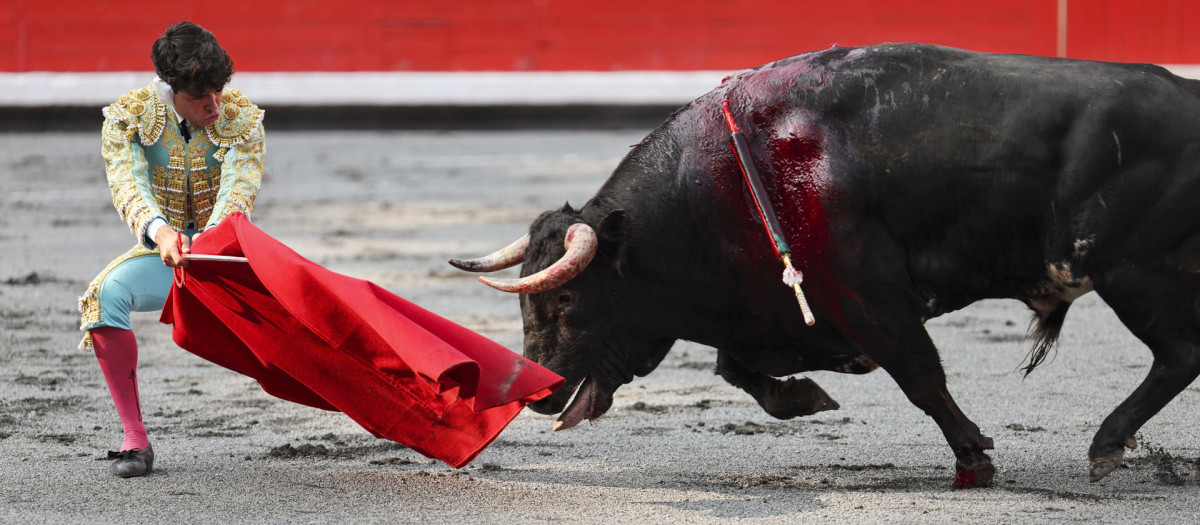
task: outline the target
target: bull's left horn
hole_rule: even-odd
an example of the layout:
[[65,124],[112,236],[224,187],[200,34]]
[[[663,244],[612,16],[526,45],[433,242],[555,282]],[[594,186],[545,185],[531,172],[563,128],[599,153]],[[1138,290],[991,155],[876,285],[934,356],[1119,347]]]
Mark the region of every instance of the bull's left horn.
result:
[[566,252],[563,257],[550,266],[537,273],[518,279],[493,279],[481,276],[479,280],[485,284],[502,291],[524,294],[536,293],[552,289],[561,285],[581,273],[592,260],[597,252],[598,244],[596,233],[589,225],[582,223],[575,223],[567,231],[564,241]]
[[526,234],[509,245],[487,256],[469,260],[451,259],[447,262],[462,270],[472,272],[491,272],[512,267],[523,262],[524,252],[530,241],[530,235]]

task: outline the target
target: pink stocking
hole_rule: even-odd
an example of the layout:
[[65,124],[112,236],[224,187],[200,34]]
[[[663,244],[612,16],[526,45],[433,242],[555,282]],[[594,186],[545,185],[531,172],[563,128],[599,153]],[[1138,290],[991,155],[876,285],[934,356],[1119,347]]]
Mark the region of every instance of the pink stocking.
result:
[[144,450],[149,444],[145,427],[142,421],[136,374],[137,358],[137,343],[132,331],[109,327],[100,327],[92,330],[94,350],[105,378],[123,427],[124,437],[120,450]]

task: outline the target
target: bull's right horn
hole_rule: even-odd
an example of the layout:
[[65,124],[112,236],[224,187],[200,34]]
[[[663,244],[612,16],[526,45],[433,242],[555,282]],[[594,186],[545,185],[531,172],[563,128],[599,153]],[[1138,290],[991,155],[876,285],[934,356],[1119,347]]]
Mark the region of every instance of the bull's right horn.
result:
[[462,270],[472,272],[491,272],[512,267],[523,262],[524,253],[530,241],[530,234],[525,235],[509,245],[487,256],[468,260],[451,259],[447,262]]
[[539,272],[519,279],[492,279],[482,276],[478,279],[485,284],[502,291],[524,294],[538,293],[558,287],[581,273],[596,255],[598,248],[598,241],[596,233],[591,226],[583,223],[577,223],[569,226],[564,239],[564,246],[567,252],[559,260]]

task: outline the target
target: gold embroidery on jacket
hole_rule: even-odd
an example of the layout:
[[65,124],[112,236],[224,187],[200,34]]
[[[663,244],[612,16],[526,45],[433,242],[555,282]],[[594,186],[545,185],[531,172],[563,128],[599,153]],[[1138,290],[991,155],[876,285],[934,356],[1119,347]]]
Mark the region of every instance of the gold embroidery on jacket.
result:
[[146,87],[132,91],[123,95],[113,104],[104,108],[102,112],[106,118],[123,123],[125,127],[124,135],[127,141],[140,133],[142,145],[148,146],[157,142],[166,126],[166,109],[157,96],[154,86],[150,85]]
[[184,143],[176,128],[168,127],[163,139],[168,155],[167,165],[152,167],[152,184],[155,195],[155,202],[172,228],[183,230],[189,227],[203,227],[208,222],[220,184],[221,166],[217,164],[210,167],[206,159],[210,145],[204,134],[196,133],[190,142]]
[[[262,123],[264,111],[250,102],[238,89],[228,88],[223,91],[222,98],[221,118],[216,122],[205,129],[206,134],[211,143],[225,150],[242,144],[254,137]],[[215,157],[221,160],[224,151]]]
[[156,93],[154,86],[150,86],[133,90],[123,95],[114,103],[104,108],[105,123],[103,127],[101,152],[106,162],[106,174],[113,196],[113,203],[122,219],[126,222],[137,241],[142,243],[146,227],[154,217],[160,215],[160,210],[156,209],[149,180],[140,179],[134,172],[134,167],[144,161],[142,154],[131,146],[133,140],[140,135],[140,145],[148,147],[158,142],[163,134],[166,118],[166,108]]

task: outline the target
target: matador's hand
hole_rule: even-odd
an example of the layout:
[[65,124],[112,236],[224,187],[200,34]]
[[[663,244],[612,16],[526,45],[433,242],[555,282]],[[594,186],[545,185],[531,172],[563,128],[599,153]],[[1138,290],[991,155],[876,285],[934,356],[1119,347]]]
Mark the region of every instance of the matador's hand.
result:
[[190,239],[173,228],[169,227],[161,227],[157,232],[155,236],[155,241],[158,245],[160,254],[164,265],[173,268],[187,267],[188,263],[186,259],[186,254],[190,253]]

